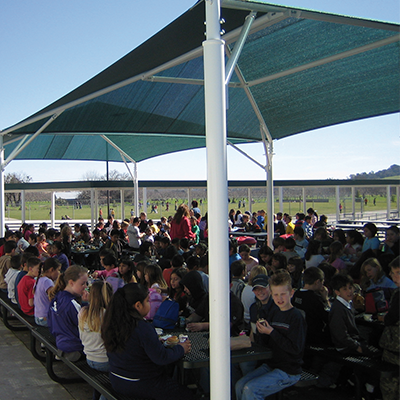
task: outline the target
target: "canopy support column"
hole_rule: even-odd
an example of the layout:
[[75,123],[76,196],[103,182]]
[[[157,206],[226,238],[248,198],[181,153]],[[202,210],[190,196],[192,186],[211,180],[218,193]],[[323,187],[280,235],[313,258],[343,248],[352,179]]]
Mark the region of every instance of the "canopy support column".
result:
[[250,188],[248,188],[248,198],[249,210],[252,215],[252,203],[251,199],[252,195],[252,189]]
[[389,184],[387,187],[387,214],[386,219],[389,220],[390,220],[391,202],[391,188]]
[[187,190],[188,204],[189,209],[191,208],[192,196],[192,188],[188,188]]
[[143,189],[143,211],[147,213],[147,189],[145,186]]
[[306,201],[306,191],[304,186],[302,189],[302,197],[303,209],[303,213],[306,214],[306,208],[307,210]]
[[283,187],[279,187],[279,211],[283,213]]
[[337,223],[340,219],[340,205],[339,207],[340,201],[340,187],[338,186],[337,185],[335,189],[336,199],[336,208],[335,206],[336,214],[336,221]]
[[93,188],[91,188],[90,195],[91,214],[91,231],[93,231],[96,223],[95,220],[96,211],[95,202],[95,189]]
[[353,185],[351,188],[351,194],[352,210],[352,219],[355,220],[355,211],[356,213],[355,208],[355,188]]
[[54,191],[52,191],[51,194],[51,201],[50,218],[50,223],[52,228],[55,228],[55,196],[56,196]]
[[208,201],[209,263],[210,286],[209,297],[210,307],[210,377],[211,399],[226,400],[230,399],[231,384],[230,379],[230,355],[229,290],[229,271],[228,222],[226,215],[228,194],[227,173],[227,152],[226,143],[227,139],[226,118],[225,62],[224,57],[224,42],[220,36],[220,0],[206,0],[206,39],[203,43],[204,57],[205,124],[207,156],[207,193]]
[[99,213],[99,208],[98,195],[98,191],[96,188],[94,191],[94,196],[95,214],[95,226],[94,224],[93,229],[95,229],[98,221]]
[[125,217],[125,191],[126,190],[122,189],[120,191],[121,212],[121,221],[123,221]]
[[400,197],[399,199],[400,191],[400,186],[397,186],[396,189],[396,201],[397,207],[396,205],[397,214],[397,218],[399,218],[400,214]]
[[263,143],[266,154],[267,164],[266,166],[267,192],[267,240],[268,246],[272,248],[272,243],[274,236],[274,197],[273,178],[272,169],[273,147],[273,143],[272,138],[266,124],[262,124],[260,127]]
[[26,208],[25,194],[25,190],[22,190],[21,193],[21,205],[20,203],[21,209],[21,219],[22,223],[24,223],[26,219],[26,211],[25,206]]
[[[105,135],[101,135],[101,137],[115,149],[119,152],[121,158],[125,164],[132,179],[134,187],[134,201],[135,215],[139,217],[139,198],[138,181],[137,162],[134,160],[125,152],[113,142],[106,136]],[[134,167],[134,172],[133,175],[126,161],[126,159],[127,159],[133,163]]]

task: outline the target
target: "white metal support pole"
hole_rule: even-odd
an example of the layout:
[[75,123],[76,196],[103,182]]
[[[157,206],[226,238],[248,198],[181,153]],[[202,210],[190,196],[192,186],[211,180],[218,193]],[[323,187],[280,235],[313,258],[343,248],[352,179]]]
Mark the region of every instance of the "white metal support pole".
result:
[[352,209],[352,218],[354,221],[355,217],[355,188],[353,185],[351,188],[351,193]]
[[249,210],[252,215],[252,200],[251,202],[252,194],[252,189],[250,188],[248,188],[248,200]]
[[267,223],[267,232],[268,236],[267,237],[268,244],[272,249],[272,243],[274,236],[274,196],[273,179],[272,166],[273,146],[273,142],[268,142],[268,149],[267,182],[267,197],[268,201],[267,206],[267,214],[268,218]]
[[91,214],[91,231],[93,231],[96,223],[95,218],[96,220],[96,210],[95,203],[96,205],[95,198],[95,189],[93,188],[91,188],[90,196]]
[[99,211],[98,195],[98,191],[96,188],[94,191],[95,213],[95,225],[93,227],[94,230],[96,227],[97,221],[98,223]]
[[391,188],[389,184],[387,187],[387,214],[386,219],[389,220],[390,218],[391,202]]
[[396,208],[397,212],[397,218],[399,218],[400,216],[400,201],[399,197],[400,193],[400,186],[397,186],[396,189],[396,198],[397,204]]
[[336,197],[336,221],[337,223],[340,219],[340,210],[339,206],[340,202],[340,187],[338,186],[337,185],[335,189]]
[[147,215],[147,189],[145,186],[143,189],[143,207],[144,213],[145,211]]
[[188,207],[191,208],[192,195],[191,194],[191,188],[187,188],[187,195]]
[[139,194],[138,179],[138,175],[137,164],[138,163],[134,162],[134,204],[135,216],[139,216]]
[[51,209],[50,224],[52,228],[55,228],[55,193],[53,190],[51,193]]
[[227,152],[226,143],[227,139],[226,124],[226,92],[224,83],[225,77],[224,42],[220,36],[220,0],[206,0],[206,40],[203,44],[204,52],[204,78],[206,145],[207,149],[207,194],[208,200],[209,264],[210,286],[209,296],[210,308],[210,377],[211,399],[216,400],[230,399],[231,386],[230,377],[230,355],[229,290],[229,259],[228,236],[228,221],[226,217],[228,193],[227,174]]
[[24,223],[26,219],[26,207],[25,194],[25,190],[22,190],[21,193],[21,219],[22,223]]
[[283,187],[279,187],[279,211],[283,213]]
[[0,134],[0,237],[4,237],[5,231],[5,189],[4,187],[5,183],[4,174],[4,170],[5,168],[3,167],[4,161],[4,152],[5,152],[3,144],[3,135]]
[[306,208],[307,210],[306,201],[306,194],[305,187],[303,187],[302,190],[302,197],[303,209],[303,213],[306,214]]
[[125,199],[124,194],[125,196],[125,191],[126,190],[122,189],[120,191],[121,210],[121,221],[123,221],[125,217]]

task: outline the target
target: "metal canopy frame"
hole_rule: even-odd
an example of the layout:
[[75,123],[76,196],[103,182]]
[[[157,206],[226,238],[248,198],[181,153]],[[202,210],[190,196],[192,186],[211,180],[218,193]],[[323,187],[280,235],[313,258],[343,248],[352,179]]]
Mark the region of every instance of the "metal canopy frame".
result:
[[[271,133],[252,93],[251,88],[263,83],[339,60],[400,41],[400,34],[346,51],[273,74],[247,81],[237,64],[244,43],[247,36],[290,17],[358,26],[368,28],[375,28],[398,32],[400,28],[394,24],[383,24],[375,21],[354,19],[349,17],[333,15],[245,0],[204,0],[206,13],[206,39],[200,47],[191,50],[154,68],[88,94],[47,111],[35,115],[5,130],[0,133],[0,205],[4,210],[4,136],[30,124],[49,118],[42,131],[52,122],[52,117],[78,105],[138,81],[174,83],[197,85],[204,85],[208,184],[209,245],[210,261],[210,326],[211,398],[216,399],[226,399],[230,397],[230,373],[227,367],[230,363],[229,334],[228,235],[228,225],[221,225],[220,210],[225,209],[227,194],[227,132],[226,119],[227,87],[243,88],[259,123],[261,140],[263,143],[267,159],[265,168],[267,176],[268,220],[268,233],[273,232],[273,142]],[[171,68],[192,60],[202,55],[204,60],[204,79],[180,78],[156,75]],[[248,11],[248,15],[243,26],[234,29],[221,37],[221,7]],[[137,188],[137,167],[135,161],[109,137],[120,133],[102,133],[103,139],[119,152],[122,160],[126,163],[126,158],[134,163],[135,169],[133,176]],[[40,134],[39,130],[30,137],[21,135],[21,142],[13,155],[17,154]],[[4,212],[0,216],[0,230],[4,230]],[[234,70],[239,82],[229,82]],[[120,132],[124,135],[141,136],[141,134]],[[266,14],[255,19],[256,12]],[[233,51],[227,46],[236,42]],[[176,139],[186,135],[171,135]],[[227,55],[229,60],[225,67],[225,60]],[[77,134],[88,135],[85,131]],[[270,233],[269,241],[273,239]]]

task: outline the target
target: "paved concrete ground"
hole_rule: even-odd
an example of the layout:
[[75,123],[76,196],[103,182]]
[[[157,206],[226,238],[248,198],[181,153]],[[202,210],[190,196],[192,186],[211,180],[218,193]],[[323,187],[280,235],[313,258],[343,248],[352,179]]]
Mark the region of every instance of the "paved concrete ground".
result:
[[[31,354],[29,348],[29,332],[10,332],[0,321],[0,400],[19,400],[23,399],[40,400],[88,400],[92,398],[92,389],[86,382],[80,383],[70,384],[63,386],[53,381],[48,377],[44,364],[34,358]],[[66,373],[73,374],[62,362],[57,368],[67,368]]]

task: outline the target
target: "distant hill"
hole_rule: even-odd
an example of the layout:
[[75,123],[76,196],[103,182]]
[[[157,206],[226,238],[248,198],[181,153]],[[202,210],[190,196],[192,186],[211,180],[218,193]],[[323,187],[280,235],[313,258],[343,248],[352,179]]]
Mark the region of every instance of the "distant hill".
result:
[[368,173],[364,172],[355,174],[351,174],[348,179],[363,179],[367,180],[371,179],[396,178],[400,175],[400,166],[396,164],[393,164],[387,169],[379,171],[376,172],[372,171]]

